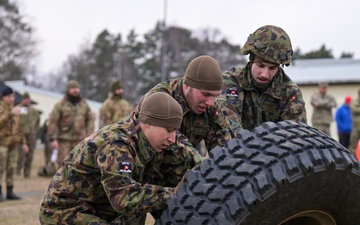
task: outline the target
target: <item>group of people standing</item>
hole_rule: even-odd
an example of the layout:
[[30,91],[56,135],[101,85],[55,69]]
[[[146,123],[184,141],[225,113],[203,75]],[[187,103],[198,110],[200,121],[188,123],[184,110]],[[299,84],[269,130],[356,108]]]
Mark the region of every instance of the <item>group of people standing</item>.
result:
[[[196,169],[208,154],[201,154],[197,147],[203,141],[208,152],[216,146],[224,146],[231,138],[236,138],[243,129],[251,130],[267,121],[277,122],[286,120],[307,123],[305,104],[300,88],[292,81],[283,68],[291,64],[293,53],[290,37],[282,28],[270,24],[257,29],[249,36],[241,50],[242,54],[249,55],[249,62],[241,68],[232,68],[224,73],[216,60],[208,55],[198,56],[189,63],[183,77],[161,82],[146,93],[134,109],[122,97],[122,84],[116,81],[110,84],[110,94],[100,111],[100,129],[94,132],[94,116],[85,100],[81,98],[79,85],[75,80],[68,81],[66,95],[55,106],[49,117],[48,136],[51,148],[58,150],[57,161],[58,168],[42,198],[39,212],[41,224],[145,224],[146,214],[150,212],[156,220],[166,207],[166,200],[170,195],[175,194],[184,176],[189,169]],[[314,97],[314,104],[318,104],[319,100]]]
[[[356,154],[356,150],[358,143],[360,139],[360,89],[358,92],[358,96],[355,100],[350,96],[346,96],[343,103],[337,108],[337,103],[335,99],[332,95],[328,93],[329,84],[326,82],[319,82],[318,85],[318,91],[314,93],[311,98],[311,104],[314,110],[312,117],[312,126],[322,131],[330,136],[330,125],[335,119],[338,136],[339,143],[349,150],[354,154]],[[335,115],[332,114],[333,109],[335,109]]]
[[[40,118],[39,113],[36,109],[31,106],[32,100],[31,102],[30,95],[26,92],[24,93],[21,101],[18,105],[14,106],[15,100],[15,94],[12,88],[6,87],[1,91],[0,112],[0,202],[4,201],[5,199],[10,200],[18,200],[21,198],[13,192],[14,184],[14,175],[15,173],[19,175],[23,174],[27,179],[30,175],[34,151],[36,146],[37,132],[39,125]],[[5,174],[6,194],[6,198],[2,194],[2,178]]]
[[[65,156],[42,198],[40,208],[40,224],[74,224],[78,223],[95,224],[144,224],[148,212],[157,220],[166,206],[166,200],[170,195],[175,194],[186,172],[200,164],[207,156],[200,153],[196,147],[203,141],[208,152],[216,146],[224,146],[230,139],[235,138],[244,129],[251,129],[267,121],[292,120],[307,123],[304,99],[299,88],[286,74],[283,68],[291,63],[293,52],[290,38],[282,28],[271,25],[261,27],[251,34],[241,50],[243,54],[249,55],[249,61],[243,68],[234,68],[224,73],[217,61],[209,55],[198,56],[189,63],[183,77],[161,82],[146,93],[135,108],[125,115],[111,114],[114,103],[116,84],[111,88],[112,92],[100,114],[100,118],[108,118],[111,123],[102,122],[100,129],[84,138]],[[116,112],[122,108],[119,103]]]

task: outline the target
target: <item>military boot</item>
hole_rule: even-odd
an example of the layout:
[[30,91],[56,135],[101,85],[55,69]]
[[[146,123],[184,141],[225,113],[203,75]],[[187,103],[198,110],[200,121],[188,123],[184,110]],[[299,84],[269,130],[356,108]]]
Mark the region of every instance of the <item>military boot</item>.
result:
[[2,195],[2,189],[0,185],[0,202],[4,201],[4,199]]
[[8,186],[7,189],[7,200],[20,200],[21,198],[13,193],[13,186]]

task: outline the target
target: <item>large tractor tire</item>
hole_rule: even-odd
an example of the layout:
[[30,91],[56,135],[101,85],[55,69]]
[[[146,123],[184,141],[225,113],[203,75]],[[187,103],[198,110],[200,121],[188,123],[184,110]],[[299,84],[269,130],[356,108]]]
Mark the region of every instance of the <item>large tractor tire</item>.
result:
[[354,155],[329,136],[308,125],[287,121],[277,123],[267,122],[251,131],[243,130],[238,138],[229,141],[225,147],[217,147],[210,151],[209,157],[196,169],[192,169],[186,174],[183,185],[179,187],[177,194],[167,199],[168,207],[156,223],[166,225],[181,224],[198,225],[202,224],[249,225],[360,225],[360,169],[359,162]]

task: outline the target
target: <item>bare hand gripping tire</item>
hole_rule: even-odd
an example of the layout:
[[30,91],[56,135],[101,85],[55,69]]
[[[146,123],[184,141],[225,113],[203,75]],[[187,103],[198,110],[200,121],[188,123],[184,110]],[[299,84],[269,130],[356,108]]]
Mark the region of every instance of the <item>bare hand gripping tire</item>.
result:
[[197,170],[190,170],[186,176],[184,184],[180,187],[178,193],[167,200],[168,207],[156,223],[165,225],[176,224],[187,224],[191,225],[210,224],[278,225],[298,225],[302,224],[311,225],[360,225],[360,165],[355,156],[333,139],[321,132],[305,124],[300,124],[290,121],[284,121],[276,123],[268,122],[256,128],[251,132],[246,130],[242,131],[238,139],[230,140],[224,148],[216,147],[210,153],[210,157],[203,162]]

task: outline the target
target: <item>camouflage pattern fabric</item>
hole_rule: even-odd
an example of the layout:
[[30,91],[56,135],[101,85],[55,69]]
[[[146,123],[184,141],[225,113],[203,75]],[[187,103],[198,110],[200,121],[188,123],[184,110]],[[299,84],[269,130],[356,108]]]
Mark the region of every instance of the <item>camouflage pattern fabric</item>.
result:
[[7,146],[21,144],[26,144],[26,141],[22,132],[21,124],[20,120],[20,116],[16,116],[10,113],[13,107],[13,106],[7,104],[3,102],[0,102],[0,145]]
[[50,140],[66,140],[70,141],[75,140],[81,140],[92,133],[94,130],[94,119],[90,108],[85,99],[81,99],[78,103],[74,104],[69,101],[64,97],[60,102],[56,103],[50,115],[49,119],[49,123],[47,132]]
[[100,127],[111,124],[117,122],[122,118],[131,113],[132,109],[132,108],[129,102],[122,98],[122,97],[114,95],[113,93],[109,93],[109,97],[105,100],[100,110]]
[[162,152],[157,154],[151,147],[139,125],[136,114],[132,113],[117,123],[106,126],[92,134],[77,145],[65,159],[62,165],[54,176],[43,196],[41,202],[39,215],[41,224],[144,224],[146,213],[166,209],[166,200],[175,190],[177,184],[188,170],[201,163],[203,159],[199,154],[183,136],[179,135],[179,141]]
[[254,84],[250,70],[251,66],[251,62],[248,62],[244,68],[235,68],[224,73],[224,87],[221,95],[219,99],[229,108],[236,113],[241,120],[241,124],[244,129],[251,130],[265,122],[269,121],[276,122],[286,120],[292,120],[298,122],[307,122],[305,104],[302,94],[299,88],[285,73],[283,69],[279,67],[279,71],[274,77],[272,81],[265,90],[260,93]]
[[314,108],[314,109],[312,117],[312,124],[314,128],[318,125],[325,125],[330,126],[331,122],[333,121],[332,108],[336,108],[337,104],[334,98],[334,97],[328,94],[323,95],[318,92],[316,92],[312,95],[311,100],[311,104]]
[[5,173],[6,181],[5,180],[6,186],[13,186],[14,184],[14,174],[16,166],[17,152],[17,145],[5,146],[1,146],[0,144],[0,180],[2,183],[2,178],[4,173]]
[[360,96],[359,98],[352,101],[350,105],[350,107],[352,115],[352,126],[353,128],[351,132],[350,142],[349,149],[351,152],[355,154],[357,145],[360,140]]
[[271,25],[267,25],[259,28],[252,34],[248,38],[241,50],[242,54],[246,55],[251,52],[257,56],[269,62],[280,65],[280,64],[289,65],[292,59],[293,52],[290,38],[286,32],[282,28],[275,26]]
[[37,135],[40,125],[40,117],[39,113],[34,107],[30,106],[24,106],[23,104],[19,104],[19,107],[26,107],[27,109],[27,113],[25,114],[21,114],[20,116],[21,124],[21,128],[27,143],[29,149],[29,153],[24,153],[21,147],[21,145],[18,149],[18,153],[17,172],[18,173],[24,168],[24,174],[27,178],[30,174],[31,170],[31,165],[33,160],[33,156],[36,145]]
[[16,116],[10,113],[13,106],[1,101],[0,104],[0,182],[2,182],[2,178],[4,173],[6,174],[6,186],[13,186],[13,176],[15,171],[17,160],[16,162],[17,156],[17,150],[18,146],[22,144],[26,144],[26,141],[22,133],[20,122],[20,116]]
[[[184,114],[182,124],[179,131],[188,138],[191,144],[195,147],[201,140],[205,140],[206,149],[210,150],[217,146],[223,146],[232,138],[236,136],[242,129],[240,122],[236,117],[232,116],[231,119],[226,116],[232,112],[216,100],[214,106],[209,108],[203,113],[199,115],[192,112],[187,105],[183,92],[182,86],[183,82],[183,77],[162,82],[157,85],[148,92],[145,97],[156,92],[165,92],[169,94],[181,105]],[[135,110],[139,112],[141,105],[141,101]]]

